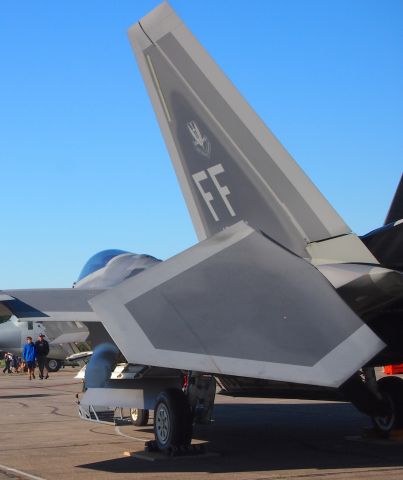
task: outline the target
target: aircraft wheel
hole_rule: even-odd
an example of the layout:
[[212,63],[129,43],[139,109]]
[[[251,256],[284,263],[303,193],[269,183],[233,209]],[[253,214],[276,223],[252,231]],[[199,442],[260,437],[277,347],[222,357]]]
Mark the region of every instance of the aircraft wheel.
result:
[[158,396],[154,412],[154,431],[156,444],[159,450],[168,453],[176,449],[189,446],[191,442],[192,432],[192,422],[193,420],[190,407],[187,401],[185,394],[179,389],[167,389]]
[[130,410],[130,414],[131,420],[133,425],[138,426],[145,426],[148,424],[149,416],[149,410],[145,409],[131,408]]
[[47,368],[49,372],[56,372],[61,368],[62,364],[60,360],[52,359],[48,359],[47,362]]
[[380,390],[388,407],[389,413],[384,416],[376,416],[372,417],[373,424],[378,431],[387,436],[391,430],[403,427],[403,380],[395,376],[390,377],[383,377],[377,382],[379,390]]

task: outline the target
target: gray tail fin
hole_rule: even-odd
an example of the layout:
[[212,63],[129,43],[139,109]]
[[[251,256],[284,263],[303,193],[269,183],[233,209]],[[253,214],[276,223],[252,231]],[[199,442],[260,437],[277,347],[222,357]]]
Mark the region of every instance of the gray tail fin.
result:
[[252,109],[167,3],[163,3],[129,30],[129,36],[179,180],[199,238],[204,239],[241,220],[262,231],[287,248],[302,256],[306,256],[305,248],[308,243],[350,233],[348,227]]
[[403,219],[403,173],[397,188],[393,199],[386,218],[385,221],[385,225]]

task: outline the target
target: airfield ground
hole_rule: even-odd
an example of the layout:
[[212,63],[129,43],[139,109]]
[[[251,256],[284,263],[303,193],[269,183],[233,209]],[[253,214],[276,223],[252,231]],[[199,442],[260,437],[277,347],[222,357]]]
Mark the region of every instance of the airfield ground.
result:
[[220,455],[187,459],[179,458],[150,461],[123,456],[124,451],[142,450],[145,441],[152,438],[152,426],[137,428],[130,426],[116,427],[79,421],[76,412],[75,395],[82,387],[73,377],[77,369],[67,368],[45,381],[30,381],[23,375],[0,375],[0,443],[0,479],[55,479],[59,480],[86,479],[202,479],[207,478],[228,479],[340,479],[403,479],[403,443],[380,440],[361,440],[360,435],[370,424],[369,420],[354,409],[351,405],[325,402],[251,399],[235,399],[218,396],[214,426],[196,428],[195,440],[209,442],[209,451]]

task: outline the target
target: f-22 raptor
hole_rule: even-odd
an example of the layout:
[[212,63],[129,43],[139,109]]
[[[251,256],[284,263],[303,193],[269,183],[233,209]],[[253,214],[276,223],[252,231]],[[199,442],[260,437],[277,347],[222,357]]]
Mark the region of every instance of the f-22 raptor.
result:
[[[162,4],[128,30],[132,46],[200,241],[196,245],[161,263],[153,257],[118,251],[101,252],[89,261],[74,289],[2,291],[0,299],[4,307],[25,321],[80,321],[88,325],[95,350],[85,372],[85,392],[78,407],[81,418],[96,421],[116,418],[119,409],[132,408],[142,413],[154,408],[155,445],[162,451],[189,446],[194,424],[211,421],[217,383],[221,394],[236,396],[286,397],[351,401],[358,409],[372,417],[375,426],[384,433],[403,425],[403,380],[395,376],[376,380],[374,367],[403,362],[403,185],[401,181],[384,226],[360,238],[354,234],[244,99],[167,3]],[[110,377],[119,356],[126,363],[125,375]]]

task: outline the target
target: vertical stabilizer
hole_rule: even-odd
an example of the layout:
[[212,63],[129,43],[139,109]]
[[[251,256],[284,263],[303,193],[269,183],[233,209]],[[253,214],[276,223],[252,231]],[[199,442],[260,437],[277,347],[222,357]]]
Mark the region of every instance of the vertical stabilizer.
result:
[[[142,74],[149,93],[199,238],[203,239],[242,220],[271,237],[284,246],[301,256],[308,256],[305,248],[308,243],[350,233],[348,227],[239,93],[167,3],[163,3],[129,30],[129,36]],[[255,48],[246,27],[241,33],[249,43],[251,50]]]
[[385,225],[403,219],[403,173],[397,188],[393,199],[386,218],[385,221]]

